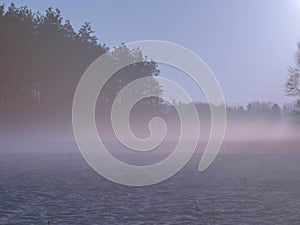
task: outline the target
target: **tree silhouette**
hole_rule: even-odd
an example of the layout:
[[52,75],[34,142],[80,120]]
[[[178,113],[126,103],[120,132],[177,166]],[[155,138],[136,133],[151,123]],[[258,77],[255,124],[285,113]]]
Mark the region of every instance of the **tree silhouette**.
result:
[[[109,50],[105,44],[100,44],[95,35],[90,23],[86,22],[82,25],[78,31],[75,31],[69,20],[64,20],[59,9],[53,9],[49,7],[44,14],[39,13],[34,13],[26,7],[17,8],[13,3],[5,10],[4,4],[0,6],[0,64],[1,68],[0,79],[0,105],[1,119],[9,121],[16,119],[25,120],[28,118],[40,118],[44,121],[64,123],[71,123],[71,108],[75,89],[82,75],[89,65],[98,57]],[[153,81],[150,87],[144,87],[145,89],[149,88],[153,88],[161,92],[158,82],[154,79],[159,73],[156,62],[143,60],[143,63],[135,63],[137,60],[145,57],[140,50],[130,50],[123,44],[113,50],[111,54],[111,63],[116,65],[123,60],[128,60],[135,64],[121,70],[108,82],[106,90],[103,98],[109,100],[107,106],[111,104],[118,91],[131,81],[140,77],[153,76]]]

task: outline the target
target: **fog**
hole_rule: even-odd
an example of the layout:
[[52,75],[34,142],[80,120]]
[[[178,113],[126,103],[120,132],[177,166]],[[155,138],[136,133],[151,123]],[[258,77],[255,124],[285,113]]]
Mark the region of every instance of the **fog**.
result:
[[[232,116],[229,113],[224,140],[220,153],[226,153],[230,152],[241,153],[284,153],[298,150],[288,148],[293,145],[300,139],[300,125],[291,120],[290,117],[266,118],[255,117],[243,118]],[[79,153],[71,126],[60,123],[50,123],[43,125],[31,122],[15,123],[13,121],[0,129],[1,147],[1,153],[10,153],[14,152],[27,153]],[[144,139],[150,135],[148,124],[153,115],[162,116],[167,126],[167,132],[164,141],[155,149],[149,153],[138,153],[126,148],[119,141],[114,132],[110,120],[104,120],[105,116],[98,118],[97,123],[98,132],[99,136],[112,154],[118,155],[118,154],[131,156],[136,155],[143,155],[150,157],[158,153],[166,156],[172,152],[179,140],[180,132],[180,121],[177,115],[173,113],[167,115],[155,112],[141,115],[133,111],[133,115],[130,119],[130,126],[134,134],[138,137]],[[194,121],[189,121],[189,126],[200,126],[200,135],[196,152],[202,153],[209,139],[211,125],[209,116],[199,113],[199,118],[200,124],[196,125]],[[229,145],[235,145],[232,143],[238,143],[237,147],[228,148]],[[288,145],[280,150],[277,146]],[[244,143],[246,147],[241,147],[240,143]],[[265,143],[260,147],[256,143]],[[192,141],[190,140],[180,140],[183,141]]]

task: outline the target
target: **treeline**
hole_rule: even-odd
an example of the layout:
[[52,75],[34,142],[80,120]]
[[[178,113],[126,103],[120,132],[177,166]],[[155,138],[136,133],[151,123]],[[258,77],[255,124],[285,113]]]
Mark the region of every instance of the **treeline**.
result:
[[[71,108],[75,89],[86,68],[97,58],[110,50],[105,44],[101,44],[95,35],[90,23],[86,22],[76,31],[69,20],[64,20],[59,10],[50,7],[43,13],[33,12],[26,7],[17,8],[13,3],[7,7],[0,5],[0,124],[14,122],[19,123],[23,121],[40,121],[45,124],[56,122],[60,124],[66,124],[71,128]],[[110,52],[111,65],[116,66],[125,60],[134,64],[117,72],[107,83],[99,96],[97,113],[102,116],[104,123],[110,120],[109,110],[117,94],[126,84],[140,77],[149,77],[153,78],[150,85],[141,88],[145,91],[153,89],[162,96],[163,91],[155,78],[160,72],[155,62],[147,60],[139,49],[129,50],[126,45],[122,44]],[[228,107],[228,116],[267,116],[278,117],[294,112],[295,106],[286,104],[283,108],[274,103],[252,102],[246,107]],[[147,116],[159,114],[165,116],[174,114],[174,108],[158,99],[152,98],[145,101],[145,105],[138,107]],[[196,103],[199,114],[210,115],[209,105],[202,103]],[[176,103],[183,107],[184,103]]]
[[26,7],[17,8],[12,3],[4,13],[4,4],[0,8],[0,35],[1,85],[1,105],[5,105],[5,108],[14,111],[18,108],[23,111],[35,108],[33,105],[42,109],[40,110],[48,109],[59,108],[66,103],[74,86],[87,66],[97,57],[105,52],[108,49],[103,45],[98,44],[89,23],[85,23],[76,33],[68,20],[64,22],[59,10],[47,9],[44,15],[38,13],[34,13]]
[[[90,23],[86,22],[76,32],[69,20],[64,20],[59,9],[48,8],[44,14],[33,12],[26,7],[17,8],[13,3],[6,8],[1,4],[0,9],[0,112],[2,121],[21,120],[33,120],[50,121],[71,122],[71,107],[75,89],[81,77],[86,69],[95,59],[110,49],[104,44],[100,44],[91,27]],[[115,96],[122,87],[134,79],[147,76],[154,77],[158,75],[159,71],[155,62],[147,61],[139,49],[130,50],[122,43],[110,53],[112,65],[117,65],[120,61],[125,60],[133,63],[139,60],[144,61],[133,66],[129,66],[115,74],[102,91],[99,99],[105,106],[103,108],[109,108]],[[158,92],[162,91],[154,78],[152,86],[144,88],[156,88]]]
[[[247,119],[254,118],[264,118],[264,119],[268,118],[273,119],[290,116],[294,114],[298,113],[299,107],[297,102],[293,103],[287,103],[281,106],[273,102],[266,102],[254,101],[244,106],[226,106],[228,118],[233,118]],[[195,102],[197,110],[201,116],[208,117],[210,116],[210,107],[208,103]],[[183,103],[175,103],[178,107],[183,107],[183,108],[187,105]],[[167,109],[171,107],[170,105],[165,107],[165,111],[170,111]],[[219,107],[213,105],[211,107]]]

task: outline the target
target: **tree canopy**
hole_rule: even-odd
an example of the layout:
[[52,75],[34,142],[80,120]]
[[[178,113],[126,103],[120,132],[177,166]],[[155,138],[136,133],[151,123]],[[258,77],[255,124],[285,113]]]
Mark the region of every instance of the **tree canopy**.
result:
[[[43,14],[39,12],[33,12],[25,6],[18,8],[13,3],[5,10],[4,4],[0,6],[0,79],[0,111],[2,115],[7,115],[11,118],[15,113],[15,118],[25,117],[26,113],[30,116],[34,115],[52,119],[58,118],[71,120],[71,109],[72,101],[76,86],[87,67],[98,57],[110,49],[104,44],[100,44],[89,22],[85,22],[77,31],[73,28],[69,20],[64,20],[59,9],[48,8]],[[112,103],[113,98],[122,87],[138,77],[142,77],[149,76],[153,78],[159,74],[156,62],[148,61],[139,49],[130,50],[123,44],[113,49],[111,56],[112,63],[117,64],[120,59],[125,58],[134,64],[138,59],[142,59],[142,63],[136,63],[137,65],[127,67],[120,71],[112,77],[103,93],[105,99]],[[151,87],[144,88],[156,88],[160,93],[161,91],[158,83],[154,78]]]
[[296,60],[295,59],[296,63],[294,67],[289,67],[288,72],[289,72],[289,76],[286,85],[286,94],[289,96],[293,96],[300,97],[300,43],[298,43],[298,50],[295,56]]

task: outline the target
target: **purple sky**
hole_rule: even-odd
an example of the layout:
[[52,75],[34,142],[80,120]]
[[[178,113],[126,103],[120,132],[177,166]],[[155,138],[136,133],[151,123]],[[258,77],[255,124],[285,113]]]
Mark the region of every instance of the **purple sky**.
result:
[[[52,1],[48,0],[40,1],[28,1],[14,1],[17,6],[26,5],[34,11],[38,10],[42,12],[49,6],[61,9],[63,17],[70,20],[77,30],[84,21],[90,21],[101,43],[105,43],[110,47],[125,42],[147,39],[157,39],[174,42],[189,48],[200,56],[210,67],[215,73],[223,89],[228,104],[244,104],[252,100],[269,100],[281,103],[293,100],[284,96],[284,84],[287,77],[287,67],[294,64],[294,54],[297,49],[297,43],[300,39],[300,0],[255,0],[241,1],[237,0],[183,1],[94,1],[90,0],[86,1]],[[168,77],[172,77],[190,91],[193,98],[197,100],[202,100],[203,96],[198,88],[181,73],[173,69],[162,67],[162,74]],[[7,5],[12,1],[2,1]]]

